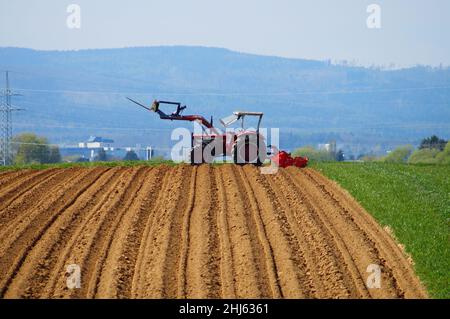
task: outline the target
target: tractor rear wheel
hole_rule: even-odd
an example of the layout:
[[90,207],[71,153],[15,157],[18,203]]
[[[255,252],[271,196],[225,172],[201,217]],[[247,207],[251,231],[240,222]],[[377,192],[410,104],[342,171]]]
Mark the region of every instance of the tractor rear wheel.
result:
[[252,140],[249,135],[244,135],[237,138],[234,144],[232,149],[233,159],[233,163],[239,165],[254,164],[252,165],[261,166],[264,161],[264,156],[261,160],[261,154],[266,155],[266,146],[263,140],[258,142]]

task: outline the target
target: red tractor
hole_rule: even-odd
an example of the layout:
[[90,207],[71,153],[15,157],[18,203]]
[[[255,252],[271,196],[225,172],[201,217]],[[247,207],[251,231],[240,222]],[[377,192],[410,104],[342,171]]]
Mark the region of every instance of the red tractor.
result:
[[[210,121],[206,120],[202,115],[181,115],[186,108],[178,102],[162,101],[154,101],[150,108],[138,102],[128,98],[129,100],[146,109],[158,113],[161,119],[197,122],[202,125],[202,134],[191,134],[191,141],[190,160],[191,164],[213,163],[215,157],[223,157],[228,156],[232,157],[234,163],[239,165],[252,164],[259,166],[263,164],[267,156],[266,144],[264,136],[260,132],[260,125],[264,114],[260,112],[250,112],[238,111],[220,121],[224,127],[228,127],[239,120],[241,124],[239,129],[223,133],[214,127],[212,117]],[[249,116],[258,118],[257,127],[255,130],[248,130],[244,129],[244,119]],[[176,105],[176,110],[170,114],[164,113],[160,108],[161,104]]]
[[[197,134],[191,133],[191,142],[189,154],[191,165],[206,163],[212,163],[215,157],[232,157],[233,163],[241,165],[250,164],[261,166],[268,157],[267,148],[271,150],[272,155],[271,158],[274,163],[280,167],[294,166],[301,167],[305,167],[308,162],[308,157],[297,157],[293,158],[288,152],[281,151],[271,146],[267,147],[264,136],[260,132],[260,126],[263,116],[263,112],[257,112],[235,111],[232,115],[220,120],[223,126],[227,128],[240,120],[240,128],[229,131],[228,129],[224,134],[213,126],[213,118],[209,121],[200,115],[181,115],[186,108],[178,102],[160,101],[155,100],[150,107],[128,98],[132,102],[150,111],[157,112],[161,119],[168,120],[188,121],[200,123],[202,130],[202,134]],[[244,121],[246,117],[257,117],[257,123],[256,129],[244,129]],[[176,105],[176,110],[169,115],[163,112],[160,108],[160,104]]]

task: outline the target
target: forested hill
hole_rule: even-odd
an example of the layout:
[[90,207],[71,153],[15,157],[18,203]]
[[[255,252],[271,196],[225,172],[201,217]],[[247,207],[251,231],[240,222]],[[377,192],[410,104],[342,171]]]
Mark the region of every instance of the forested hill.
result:
[[446,138],[450,138],[450,69],[423,67],[385,71],[377,69],[331,64],[327,62],[253,55],[215,48],[171,46],[159,47],[67,51],[39,51],[15,48],[0,48],[0,70],[10,70],[11,87],[24,96],[15,98],[13,102],[27,111],[14,114],[15,131],[33,131],[47,136],[55,143],[70,143],[85,139],[90,135],[99,135],[116,139],[117,143],[127,145],[138,143],[166,146],[170,143],[170,129],[180,124],[162,121],[127,101],[124,97],[129,96],[149,104],[153,98],[178,101],[188,105],[187,113],[219,117],[225,116],[237,109],[265,112],[263,126],[279,127],[286,147],[324,142],[335,138],[340,144],[373,146],[393,144],[416,143],[420,138],[434,133]]

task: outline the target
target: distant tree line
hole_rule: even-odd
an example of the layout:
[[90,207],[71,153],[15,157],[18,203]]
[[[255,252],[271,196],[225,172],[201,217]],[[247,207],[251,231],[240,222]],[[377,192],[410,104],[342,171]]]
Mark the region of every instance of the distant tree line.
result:
[[32,133],[24,133],[13,137],[12,141],[14,157],[14,164],[20,165],[23,164],[36,164],[53,163],[57,163],[62,161],[60,152],[58,146],[50,145],[45,137],[40,137]]
[[443,151],[448,141],[441,139],[435,135],[432,136],[424,139],[423,139],[420,144],[419,149],[428,149],[430,150],[435,149],[441,151]]
[[[416,149],[411,145],[402,145],[391,151],[386,156],[364,155],[359,156],[358,159],[365,161],[378,161],[396,163],[408,163],[415,164],[419,163],[430,164],[450,164],[450,142],[433,135],[422,140],[418,148]],[[295,156],[306,156],[313,161],[342,161],[352,159],[352,156],[346,157],[342,150],[339,150],[335,153],[324,150],[319,150],[311,146],[306,146],[296,149],[291,153]]]
[[364,160],[378,161],[398,163],[423,164],[450,164],[450,142],[439,138],[437,136],[433,135],[422,140],[417,150],[411,145],[403,145],[398,147],[385,156],[376,158],[365,158]]
[[[13,147],[13,161],[15,165],[34,164],[58,163],[63,161],[58,146],[49,144],[48,139],[33,133],[23,133],[13,137],[12,143]],[[102,147],[100,148],[94,158],[94,161],[122,160],[119,158],[110,158]],[[135,151],[131,150],[126,153],[123,159],[127,161],[134,161],[139,160],[139,158]],[[64,160],[71,162],[86,162],[90,160],[84,157],[76,156],[69,156]]]

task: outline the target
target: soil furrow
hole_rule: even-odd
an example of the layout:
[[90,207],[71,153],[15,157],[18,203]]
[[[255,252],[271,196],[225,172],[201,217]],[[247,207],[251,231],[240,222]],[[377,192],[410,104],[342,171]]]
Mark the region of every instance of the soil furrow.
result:
[[[190,249],[189,245],[191,240],[191,220],[193,212],[195,202],[196,198],[197,166],[194,166],[191,174],[189,187],[188,194],[188,198],[183,215],[183,218],[181,227],[180,240],[179,257],[177,275],[177,292],[176,294],[177,298],[186,298],[186,281],[187,273],[190,269],[187,269],[187,263],[188,253]],[[200,192],[197,198],[200,198],[205,195]],[[200,187],[208,187],[207,185],[203,185]],[[203,289],[199,289],[196,291],[204,291]],[[195,283],[195,278],[193,282]]]
[[181,256],[186,259],[186,264],[180,262],[180,274],[185,270],[186,275],[183,281],[179,285],[180,290],[185,288],[186,294],[179,293],[179,297],[198,298],[221,298],[220,267],[220,251],[217,224],[217,191],[213,168],[209,166],[199,166],[197,173],[197,180],[195,184],[195,202],[189,220],[188,237],[189,243],[186,250],[187,256]]
[[12,183],[16,182],[23,176],[30,174],[31,170],[27,169],[24,169],[20,170],[8,171],[2,172],[2,175],[0,175],[0,188],[5,188]]
[[41,258],[45,260],[44,267],[35,267],[33,278],[38,278],[38,282],[34,284],[34,288],[30,293],[40,294],[46,297],[63,297],[63,294],[58,295],[54,292],[57,284],[65,285],[66,275],[66,267],[71,263],[67,261],[67,257],[74,245],[80,238],[85,224],[91,220],[92,212],[105,195],[115,186],[114,179],[120,176],[121,170],[117,168],[113,168],[101,175],[92,186],[91,186],[77,198],[76,202],[65,211],[61,216],[51,231],[47,232],[48,239],[35,251],[36,258]]
[[[281,184],[285,186],[283,190],[286,201],[290,206],[294,208],[292,224],[297,226],[304,241],[307,246],[306,252],[312,262],[311,269],[312,275],[322,282],[321,287],[326,291],[318,291],[316,296],[321,298],[328,297],[369,297],[366,286],[344,244],[330,225],[326,217],[323,218],[316,204],[316,200],[308,196],[301,187],[298,187],[295,181],[284,169],[279,175],[282,180]],[[340,277],[336,282],[340,282],[339,295],[335,291],[336,280],[332,278],[337,275]],[[342,283],[348,289],[345,293],[342,289]]]
[[[83,211],[93,204],[99,193],[104,190],[104,185],[110,181],[116,174],[115,169],[107,170],[101,168],[101,173],[97,177],[94,183],[87,188],[85,192],[79,194],[74,203],[62,212],[36,245],[29,253],[24,264],[18,272],[15,279],[12,284],[16,287],[28,287],[24,292],[20,292],[19,288],[15,288],[17,294],[21,294],[25,297],[32,297],[41,296],[48,297],[52,296],[50,287],[52,283],[58,279],[64,281],[66,277],[65,269],[61,269],[62,265],[58,266],[58,259],[64,259],[65,254],[64,250],[72,240],[76,240],[78,236],[74,232],[85,217]],[[93,174],[91,170],[81,169],[86,174]]]
[[[167,238],[166,242],[162,251],[165,260],[162,264],[163,280],[163,287],[162,285],[163,295],[167,298],[183,298],[185,293],[185,269],[187,253],[189,241],[189,223],[195,197],[195,184],[197,167],[185,166],[182,181],[179,189],[181,194],[175,202],[173,209],[166,211],[169,213],[162,218],[167,218],[168,226],[166,229],[163,228],[162,236]],[[176,209],[177,205],[180,209]]]
[[[316,225],[309,220],[302,220],[300,225],[295,218],[295,212],[291,211],[294,209],[291,199],[291,195],[289,187],[284,187],[281,191],[278,184],[282,185],[279,178],[281,174],[265,176],[267,184],[278,199],[281,206],[286,214],[286,218],[298,243],[299,250],[298,252],[301,256],[299,259],[303,262],[301,266],[308,275],[309,279],[309,285],[312,296],[319,298],[323,298],[336,293],[340,295],[342,291],[333,291],[333,287],[330,286],[330,278],[332,283],[341,278],[332,278],[332,273],[330,276],[330,270],[335,271],[333,261],[328,254],[327,244],[323,241],[323,236],[317,228]],[[307,215],[304,213],[305,207],[300,205],[294,208],[303,216]],[[303,231],[299,229],[302,227]]]
[[262,248],[260,255],[264,255],[265,262],[261,261],[261,275],[265,278],[261,281],[268,284],[271,293],[268,296],[272,298],[281,298],[282,294],[280,286],[279,286],[277,270],[273,255],[273,250],[267,237],[267,234],[260,214],[260,208],[258,204],[253,190],[248,182],[247,177],[242,169],[238,169],[238,179],[240,184],[244,186],[245,189],[246,199],[250,205],[251,215],[249,213],[248,219],[251,231],[256,230],[256,233],[252,236],[258,239]]
[[[299,184],[299,189],[305,189],[313,199],[319,209],[317,211],[321,214],[327,211],[326,218],[330,219],[330,223],[337,233],[346,235],[341,237],[350,253],[361,276],[367,278],[369,274],[365,272],[370,265],[377,265],[382,266],[383,260],[378,251],[378,248],[368,239],[366,234],[359,229],[351,220],[354,217],[344,217],[337,207],[324,198],[319,188],[306,176],[304,172],[297,170],[291,170],[295,178]],[[398,290],[395,280],[387,270],[382,268],[382,279],[383,285],[382,289],[375,288],[368,291],[372,297],[401,297],[402,292]]]
[[127,211],[113,237],[110,249],[102,271],[100,275],[100,280],[96,297],[103,298],[130,298],[132,280],[136,263],[137,256],[142,238],[146,220],[150,218],[151,210],[155,203],[155,200],[158,194],[160,183],[164,178],[167,172],[167,166],[160,169],[155,169],[147,168],[145,173],[143,185],[140,187],[135,198]]
[[222,287],[221,296],[222,298],[231,299],[236,298],[236,293],[234,283],[234,271],[233,267],[234,263],[232,255],[231,243],[228,219],[227,217],[228,211],[228,204],[227,206],[228,199],[226,196],[226,192],[224,188],[224,182],[222,174],[220,170],[222,168],[213,167],[213,176],[215,180],[215,184],[217,185],[217,197],[218,201],[217,212],[217,231],[220,244],[220,280]]
[[306,170],[305,174],[321,191],[324,197],[337,207],[346,220],[354,223],[372,245],[376,246],[382,256],[381,263],[384,269],[392,279],[393,283],[401,296],[414,298],[421,297],[426,297],[426,293],[422,285],[415,274],[412,266],[407,259],[404,253],[398,246],[388,233],[383,230],[380,226],[349,194],[344,192],[337,184],[326,179],[318,173],[311,170]]
[[109,212],[105,214],[107,217],[95,234],[92,248],[88,249],[88,254],[82,265],[83,269],[90,277],[87,287],[87,293],[83,295],[83,290],[79,291],[80,295],[90,298],[94,298],[97,294],[99,282],[103,266],[110,251],[111,244],[115,234],[117,233],[118,226],[122,223],[124,216],[138,196],[140,189],[145,181],[146,167],[140,167],[130,174],[130,181],[123,184],[124,188],[124,193],[119,196],[116,191],[115,197],[118,198],[116,203],[109,208]]
[[15,220],[21,219],[22,215],[34,206],[38,205],[43,201],[47,200],[46,195],[53,192],[61,187],[65,187],[63,185],[80,171],[77,169],[69,169],[67,170],[61,170],[48,178],[44,178],[32,188],[18,196],[5,205],[3,209],[0,208],[0,228],[5,228],[5,232],[7,232],[9,228],[13,226]]
[[17,182],[16,182],[11,185],[1,189],[0,196],[0,212],[12,202],[31,189],[37,185],[44,182],[55,174],[59,171],[52,169],[48,169],[46,170],[38,171],[30,175],[32,176],[25,176]]
[[170,169],[165,175],[158,190],[159,190],[155,199],[153,207],[149,211],[149,215],[146,221],[139,243],[139,249],[137,253],[132,282],[129,294],[134,298],[142,298],[146,287],[144,283],[147,268],[145,264],[149,262],[148,255],[152,246],[151,239],[156,222],[156,216],[159,211],[163,209],[165,199],[172,190],[175,173],[174,169]]
[[286,298],[309,298],[313,297],[311,289],[311,280],[305,266],[305,261],[303,257],[298,243],[287,220],[286,215],[278,201],[275,195],[267,184],[263,175],[254,167],[244,167],[245,174],[251,186],[256,197],[259,199],[260,215],[266,228],[269,241],[271,245],[279,282],[281,289],[282,296]]
[[36,226],[35,220],[39,220],[46,221],[42,218],[42,214],[50,212],[55,201],[60,200],[66,195],[66,191],[72,188],[78,188],[77,183],[89,173],[87,171],[83,174],[79,174],[73,179],[66,179],[66,182],[54,192],[45,194],[51,196],[43,196],[43,198],[34,203],[21,202],[24,204],[28,204],[24,207],[20,207],[16,210],[8,213],[13,216],[18,215],[18,216],[3,227],[0,232],[0,253],[5,254],[6,249],[9,249],[12,244],[22,236],[28,235],[28,228],[32,226]]
[[6,193],[10,191],[11,189],[21,185],[25,185],[26,181],[36,176],[40,176],[44,173],[46,173],[45,170],[21,170],[12,172],[3,178],[0,179],[0,185],[1,189],[0,194],[0,199]]
[[94,205],[90,206],[91,210],[85,210],[86,217],[78,228],[75,235],[76,240],[70,240],[70,244],[65,247],[64,253],[64,257],[55,269],[60,274],[64,272],[64,266],[70,264],[78,265],[81,272],[81,287],[77,289],[68,290],[64,280],[57,281],[52,293],[57,296],[66,298],[67,297],[75,298],[86,297],[92,297],[93,291],[93,285],[92,281],[95,280],[96,266],[97,262],[101,263],[104,257],[105,250],[102,247],[105,242],[111,239],[111,234],[107,233],[108,228],[117,216],[121,216],[118,208],[125,195],[127,189],[136,173],[136,171],[122,168],[118,172],[112,183],[106,186],[107,190],[100,195]]
[[269,288],[269,284],[261,274],[266,275],[265,266],[264,250],[257,236],[253,230],[248,217],[249,204],[244,196],[245,192],[243,185],[238,183],[237,176],[233,166],[231,165],[225,165],[221,167],[223,175],[224,185],[227,201],[227,213],[233,262],[234,276],[234,284],[237,299],[246,296],[252,298],[270,297],[271,292]]
[[168,188],[162,196],[160,206],[156,209],[154,222],[149,232],[146,245],[146,255],[141,266],[144,274],[141,278],[144,284],[140,292],[141,297],[160,298],[175,298],[177,295],[177,277],[180,248],[181,228],[183,217],[183,212],[187,204],[186,190],[189,189],[189,185],[193,168],[183,165],[174,168],[174,175],[169,181]]
[[[75,202],[78,196],[82,193],[94,183],[98,176],[104,173],[105,169],[99,169],[93,174],[82,175],[79,183],[75,182],[70,189],[61,196],[62,191],[55,194],[56,200],[49,199],[50,206],[44,206],[35,213],[35,218],[30,219],[30,221],[27,225],[25,230],[20,233],[24,235],[17,237],[9,246],[3,255],[0,268],[2,280],[0,284],[0,296],[4,295],[15,274],[16,274],[24,262],[27,255],[41,239],[44,234],[55,221],[62,212],[63,212]],[[33,287],[27,287],[27,290],[31,290]],[[12,296],[16,295],[13,289]]]

